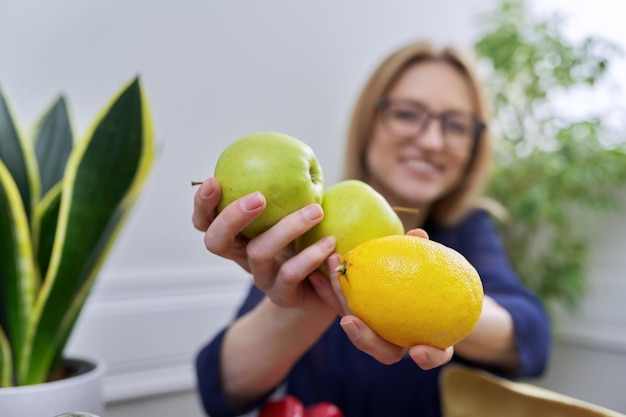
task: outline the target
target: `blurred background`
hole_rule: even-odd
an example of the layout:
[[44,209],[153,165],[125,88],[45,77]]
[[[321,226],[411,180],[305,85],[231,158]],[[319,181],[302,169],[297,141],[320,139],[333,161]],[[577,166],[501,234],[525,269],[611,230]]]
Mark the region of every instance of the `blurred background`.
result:
[[[370,71],[392,50],[412,40],[424,39],[472,50],[493,26],[501,0],[441,0],[437,2],[330,0],[303,3],[286,0],[179,1],[143,0],[55,0],[0,0],[0,85],[25,133],[58,94],[67,95],[76,135],[84,133],[98,112],[124,83],[139,74],[151,105],[160,152],[147,186],[104,267],[69,346],[69,353],[103,359],[107,365],[104,392],[107,403],[107,417],[130,416],[202,415],[194,390],[193,360],[196,351],[231,317],[250,279],[238,268],[205,251],[201,233],[192,228],[193,180],[202,180],[212,174],[218,155],[233,139],[253,131],[272,130],[284,132],[307,142],[318,155],[328,185],[340,180],[344,138],[352,104]],[[615,198],[613,210],[577,218],[595,232],[584,239],[590,248],[581,266],[585,289],[570,295],[566,289],[554,296],[555,346],[548,374],[532,382],[569,395],[625,412],[626,352],[626,312],[622,300],[626,291],[626,262],[623,255],[626,244],[626,185],[614,178],[608,193]],[[527,12],[542,18],[557,12],[563,17],[557,27],[563,40],[576,44],[593,35],[626,47],[623,19],[626,4],[608,0],[536,0],[526,2]],[[611,134],[598,140],[609,147],[623,141],[626,74],[625,57],[611,49],[598,49],[612,58],[603,82],[592,92],[577,87],[571,94],[555,93],[554,106],[570,120],[591,120],[599,114],[606,115]],[[574,167],[578,173],[592,172],[584,159]],[[484,64],[485,76],[494,68]]]

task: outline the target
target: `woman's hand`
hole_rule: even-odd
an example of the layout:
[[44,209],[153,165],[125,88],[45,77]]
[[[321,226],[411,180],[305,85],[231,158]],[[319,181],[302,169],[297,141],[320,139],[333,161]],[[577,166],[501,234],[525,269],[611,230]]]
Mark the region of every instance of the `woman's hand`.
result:
[[[246,252],[246,246],[247,240],[238,233],[250,222],[263,211],[266,205],[264,197],[259,193],[255,193],[235,202],[242,213],[248,213],[249,221],[243,215],[236,219],[229,219],[227,214],[218,218],[216,209],[221,197],[221,187],[216,178],[212,177],[204,181],[195,193],[194,200],[194,210],[192,216],[192,222],[195,228],[204,233],[204,240],[206,248],[213,253],[225,258],[233,260],[243,267],[246,271],[250,272]],[[219,235],[226,230],[227,234]],[[230,208],[229,212],[234,211]]]
[[[333,253],[335,242],[332,237],[324,238],[297,254],[290,249],[291,242],[323,219],[322,208],[314,203],[285,217],[276,225],[250,241],[239,233],[266,208],[266,200],[260,192],[245,196],[229,205],[218,215],[216,210],[221,194],[219,182],[214,178],[209,178],[199,188],[194,198],[193,224],[199,230],[205,232],[204,239],[206,249],[219,256],[233,260],[253,275],[255,283],[276,305],[284,307],[319,308],[329,309],[342,316],[341,326],[357,348],[386,364],[396,363],[406,354],[407,349],[390,343],[381,338],[357,317],[350,314],[339,284],[335,268],[340,264],[340,256]],[[453,348],[442,350],[428,346],[415,346],[407,350],[409,355],[422,369],[431,369],[446,363],[452,358]],[[330,273],[330,280],[316,269],[325,259]],[[426,233],[419,228],[407,233],[426,238]]]
[[266,201],[263,195],[257,192],[245,196],[229,205],[218,215],[216,209],[221,193],[219,182],[214,178],[209,178],[199,188],[194,198],[193,224],[199,230],[205,232],[204,240],[207,250],[219,256],[233,260],[253,275],[255,283],[276,304],[283,307],[292,307],[323,306],[323,302],[307,278],[310,274],[313,280],[324,277],[316,269],[335,249],[335,241],[333,237],[324,238],[297,254],[291,248],[291,242],[319,222],[324,217],[320,204],[311,204],[287,216],[269,230],[249,241],[239,233],[257,217],[262,213],[266,206]]
[[431,346],[423,345],[414,346],[409,349],[388,342],[381,338],[374,332],[361,320],[357,317],[352,315],[347,315],[341,318],[340,324],[343,330],[357,348],[373,357],[383,364],[392,364],[398,362],[407,353],[416,364],[421,368],[425,370],[429,370],[443,365],[450,361],[454,352],[454,347],[449,347],[443,350]]
[[[346,334],[357,348],[373,357],[383,364],[392,364],[398,362],[407,353],[420,368],[427,370],[442,366],[451,360],[454,352],[453,346],[443,350],[431,346],[421,345],[414,346],[409,349],[388,342],[380,337],[362,320],[350,313],[335,270],[341,262],[341,258],[337,253],[329,257],[327,265],[330,272],[330,283],[313,281],[318,294],[342,316],[340,324]],[[427,238],[426,232],[421,229],[413,229],[406,234]]]

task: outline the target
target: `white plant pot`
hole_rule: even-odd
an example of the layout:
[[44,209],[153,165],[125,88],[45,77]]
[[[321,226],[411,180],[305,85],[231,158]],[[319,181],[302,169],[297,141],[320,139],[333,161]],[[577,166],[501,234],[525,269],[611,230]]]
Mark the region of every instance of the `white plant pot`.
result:
[[65,359],[66,365],[74,367],[78,370],[77,374],[68,378],[36,385],[0,388],[0,416],[31,417],[54,417],[63,413],[80,412],[91,413],[101,417],[103,412],[102,385],[104,374],[104,364],[98,361],[79,359]]

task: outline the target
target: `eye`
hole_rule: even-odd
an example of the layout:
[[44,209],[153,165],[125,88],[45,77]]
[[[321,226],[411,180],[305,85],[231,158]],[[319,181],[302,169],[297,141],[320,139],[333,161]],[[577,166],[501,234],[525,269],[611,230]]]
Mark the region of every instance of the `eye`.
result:
[[420,123],[423,118],[423,114],[413,109],[393,107],[389,109],[389,113],[392,118],[399,121],[410,123]]
[[445,118],[445,122],[444,124],[446,132],[457,135],[470,135],[472,131],[472,122],[468,119],[458,116],[449,116]]

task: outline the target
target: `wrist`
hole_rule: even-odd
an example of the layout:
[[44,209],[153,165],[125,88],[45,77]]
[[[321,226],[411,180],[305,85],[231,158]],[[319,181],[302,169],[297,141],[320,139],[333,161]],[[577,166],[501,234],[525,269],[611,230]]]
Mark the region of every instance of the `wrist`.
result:
[[328,328],[334,321],[336,317],[336,313],[332,308],[321,301],[312,305],[287,307],[280,306],[271,301],[270,297],[265,297],[258,307],[264,317],[263,320],[272,324],[273,329],[278,332],[283,336],[289,337],[293,337],[297,335],[308,336],[317,335],[312,339],[317,340]]

